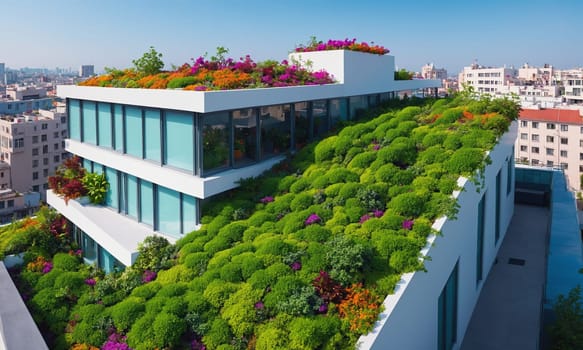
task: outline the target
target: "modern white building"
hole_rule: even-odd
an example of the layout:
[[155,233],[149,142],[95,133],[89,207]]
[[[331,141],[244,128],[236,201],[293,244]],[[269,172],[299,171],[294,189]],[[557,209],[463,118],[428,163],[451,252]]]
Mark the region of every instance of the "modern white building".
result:
[[462,72],[458,75],[459,86],[460,90],[463,90],[465,85],[473,87],[476,92],[481,93],[495,94],[506,89],[510,85],[515,83],[517,73],[514,68],[500,67],[485,67],[475,63],[470,66],[464,67]]
[[422,67],[421,75],[423,79],[435,79],[442,80],[447,79],[447,70],[444,68],[436,68],[433,63],[428,63]]
[[107,271],[118,265],[131,265],[136,258],[138,244],[154,232],[174,241],[199,227],[201,201],[238,186],[238,180],[259,175],[283,159],[283,153],[302,147],[308,141],[321,137],[340,121],[353,119],[360,111],[396,96],[400,90],[437,89],[441,82],[433,80],[394,81],[394,57],[342,50],[290,53],[290,60],[310,61],[313,70],[325,69],[337,79],[335,84],[217,91],[197,91],[58,86],[58,95],[67,99],[70,139],[66,140],[65,150],[83,158],[84,167],[91,171],[105,173],[110,184],[105,206],[83,205],[76,201],[66,202],[49,190],[47,194],[47,202],[64,215],[75,227],[75,237],[81,245],[87,261],[96,263]]
[[574,191],[581,191],[581,176],[583,172],[583,119],[578,110],[558,109],[523,109],[520,113],[520,120],[519,135],[516,141],[515,156],[518,162],[535,166],[557,167],[563,169],[567,177],[569,188]]

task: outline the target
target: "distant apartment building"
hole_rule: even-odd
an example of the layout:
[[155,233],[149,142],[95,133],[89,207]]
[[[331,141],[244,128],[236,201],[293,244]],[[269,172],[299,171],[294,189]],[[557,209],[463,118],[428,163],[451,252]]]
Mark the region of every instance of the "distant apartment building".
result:
[[562,168],[567,176],[569,188],[574,191],[581,191],[581,175],[583,171],[583,119],[578,110],[558,109],[524,109],[520,111],[518,136],[515,143],[515,157],[518,163],[558,168]]
[[5,115],[0,117],[0,159],[10,165],[10,187],[19,192],[40,192],[42,200],[45,200],[45,193],[48,186],[48,176],[52,175],[67,153],[64,149],[64,139],[68,137],[67,122],[64,106],[60,106],[55,110],[41,110],[35,113]]
[[84,77],[82,78],[90,77],[94,75],[95,75],[94,70],[94,65],[81,65],[79,71],[79,77]]
[[527,62],[523,66],[518,69],[518,79],[523,82],[529,85],[556,85],[556,80],[554,79],[556,71],[553,66],[548,64],[544,64],[543,67],[538,67],[530,66]]
[[29,113],[35,110],[43,109],[48,110],[52,108],[53,98],[47,95],[47,89],[43,87],[29,86],[11,86],[6,89],[5,94],[0,97],[0,114],[8,114]]
[[515,83],[517,74],[515,68],[508,68],[504,67],[500,68],[494,67],[485,67],[475,63],[468,67],[464,67],[458,78],[460,86],[459,85],[460,90],[463,90],[465,85],[473,87],[476,92],[483,93],[495,94],[500,91],[505,90],[508,85]]
[[425,64],[422,68],[421,75],[423,79],[434,79],[443,80],[447,79],[447,70],[444,68],[436,68],[433,63]]
[[0,63],[0,85],[5,85],[6,83],[6,76],[5,67],[5,63]]
[[567,70],[561,72],[561,80],[564,87],[564,98],[567,103],[578,104],[583,104],[583,67],[578,69]]

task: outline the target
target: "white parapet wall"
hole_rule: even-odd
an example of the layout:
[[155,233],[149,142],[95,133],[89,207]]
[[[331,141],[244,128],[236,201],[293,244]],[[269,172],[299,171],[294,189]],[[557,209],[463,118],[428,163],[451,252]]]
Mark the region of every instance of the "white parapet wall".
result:
[[[422,251],[423,255],[429,257],[425,262],[426,271],[405,274],[396,288],[395,293],[388,296],[384,302],[384,311],[372,332],[360,338],[357,349],[438,349],[438,303],[439,297],[454,267],[458,263],[457,336],[453,349],[459,349],[484,282],[494,262],[499,248],[503,240],[514,211],[514,174],[512,149],[517,133],[517,125],[514,121],[509,131],[500,138],[499,142],[489,154],[492,163],[486,167],[484,187],[478,192],[474,183],[465,178],[459,178],[458,183],[464,189],[454,193],[460,206],[456,220],[438,219],[433,226],[440,234],[429,238],[427,247]],[[483,279],[477,283],[477,245],[478,203],[485,194],[485,225],[483,245]],[[495,241],[496,210],[496,175],[500,173],[500,222],[500,237]],[[507,182],[511,181],[509,193]]]

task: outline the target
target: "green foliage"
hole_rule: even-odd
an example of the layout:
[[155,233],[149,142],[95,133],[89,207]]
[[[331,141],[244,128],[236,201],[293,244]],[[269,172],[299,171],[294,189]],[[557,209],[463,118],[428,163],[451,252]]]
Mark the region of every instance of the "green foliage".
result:
[[423,213],[425,206],[426,200],[427,200],[426,196],[420,194],[415,192],[408,192],[397,195],[388,203],[388,208],[393,210],[396,214],[402,215],[406,217],[417,217]]
[[217,349],[220,345],[225,344],[229,344],[231,340],[232,336],[231,330],[227,321],[221,318],[215,318],[212,324],[208,333],[204,335],[203,339],[203,343],[206,345],[207,349],[212,350]]
[[290,348],[297,349],[306,349],[306,350],[319,348],[329,340],[336,332],[340,331],[340,320],[333,318],[298,317],[292,320],[289,325],[289,342]]
[[141,271],[150,270],[157,271],[163,268],[169,268],[172,264],[172,256],[174,252],[174,248],[163,236],[148,236],[143,242],[139,244],[138,249],[139,256],[133,266],[133,268]]
[[90,199],[91,203],[100,205],[104,203],[109,184],[107,181],[105,173],[100,174],[96,173],[92,173],[86,172],[82,180],[83,185],[85,188]]
[[185,320],[173,314],[162,312],[156,316],[152,325],[154,336],[154,342],[158,348],[174,348],[180,342],[180,338],[186,328],[186,324]]
[[161,60],[162,54],[156,51],[152,45],[149,51],[144,53],[142,57],[138,59],[133,60],[132,63],[134,64],[136,71],[144,75],[151,75],[159,73],[164,66],[164,62]]
[[370,248],[347,237],[341,236],[333,239],[325,244],[326,250],[325,260],[330,276],[335,280],[345,285],[349,285],[353,282],[355,282],[363,271],[366,264],[370,259],[372,253]]
[[553,310],[555,314],[555,321],[549,328],[549,332],[551,337],[552,349],[556,350],[577,349],[583,348],[583,309],[581,299],[581,287],[577,286],[569,291],[569,295],[559,295],[553,306]]
[[142,299],[135,297],[130,297],[111,307],[110,314],[115,326],[119,330],[129,330],[135,320],[139,318],[143,313],[145,309],[145,306]]
[[53,258],[53,268],[66,271],[74,271],[78,270],[81,264],[81,261],[79,257],[70,254],[64,253],[56,253]]
[[213,281],[208,285],[203,294],[204,297],[208,303],[217,308],[222,307],[223,303],[228,299],[231,293],[235,292],[238,288],[236,284],[232,283],[227,283],[218,279]]
[[244,337],[252,334],[257,320],[257,311],[255,308],[255,303],[261,299],[263,292],[262,290],[253,289],[249,284],[244,284],[240,289],[229,297],[224,306],[221,312],[221,316],[228,322],[235,336],[240,337]]
[[195,84],[197,82],[195,77],[191,76],[187,76],[189,77],[181,77],[172,79],[168,82],[167,87],[169,89],[176,89],[183,88],[189,85]]
[[483,164],[485,156],[483,149],[473,148],[462,148],[453,153],[449,159],[444,162],[444,166],[447,171],[451,173],[459,174],[470,175]]
[[395,71],[394,74],[394,80],[411,80],[413,77],[414,73],[412,72],[407,71],[407,70],[403,68],[398,71]]

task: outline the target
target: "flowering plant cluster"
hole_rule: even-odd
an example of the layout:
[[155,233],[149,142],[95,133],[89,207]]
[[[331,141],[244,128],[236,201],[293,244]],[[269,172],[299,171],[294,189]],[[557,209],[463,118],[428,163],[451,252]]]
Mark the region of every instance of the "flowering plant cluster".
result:
[[150,270],[145,270],[142,276],[142,282],[144,283],[148,283],[156,279],[157,275],[158,274],[154,271]]
[[55,176],[49,176],[48,180],[49,188],[59,195],[63,196],[66,203],[71,199],[75,199],[83,196],[87,194],[87,191],[82,182],[82,180],[86,172],[82,165],[81,160],[78,156],[74,156],[65,160],[57,170]]
[[346,289],[347,293],[347,297],[341,301],[338,307],[339,313],[342,318],[347,321],[351,330],[363,334],[369,332],[372,328],[377,319],[379,313],[382,306],[381,302],[381,298],[372,291],[363,287],[362,283],[357,283]]
[[131,350],[131,349],[126,342],[126,336],[124,336],[114,332],[109,336],[107,341],[102,346],[101,350]]
[[313,213],[308,216],[308,217],[304,222],[306,226],[316,223],[318,223],[322,220],[321,219],[317,214]]
[[327,42],[317,41],[315,37],[312,37],[310,42],[305,46],[301,45],[294,50],[298,52],[323,51],[328,50],[347,50],[356,51],[380,55],[388,54],[391,50],[379,45],[370,45],[366,42],[356,42],[356,39],[332,40],[328,40]]
[[379,209],[375,210],[371,213],[369,213],[362,215],[359,221],[360,225],[361,224],[374,217],[375,218],[379,218],[383,216],[384,215],[384,211],[382,210],[377,210]]
[[42,256],[38,256],[35,260],[29,263],[28,263],[26,267],[28,271],[35,272],[41,272],[45,274],[51,271],[53,267],[53,266],[52,262],[48,261]]
[[112,70],[107,74],[91,78],[80,83],[79,85],[86,86],[162,89],[171,88],[182,88],[186,90],[200,91],[292,86],[303,85],[314,85],[329,84],[334,82],[333,77],[324,70],[312,72],[298,63],[290,63],[286,60],[279,62],[272,60],[261,62],[254,62],[248,54],[238,60],[223,57],[229,50],[219,47],[217,55],[209,60],[202,56],[194,59],[192,64],[186,63],[174,71],[168,71],[151,74],[140,73],[134,69],[118,70]]
[[413,220],[404,220],[402,224],[403,229],[408,230],[412,230],[414,222]]
[[261,203],[266,204],[274,201],[274,197],[270,196],[266,196],[260,199],[260,201]]

